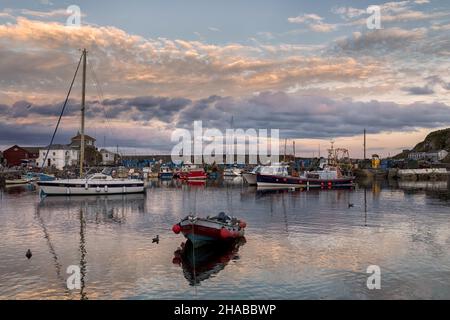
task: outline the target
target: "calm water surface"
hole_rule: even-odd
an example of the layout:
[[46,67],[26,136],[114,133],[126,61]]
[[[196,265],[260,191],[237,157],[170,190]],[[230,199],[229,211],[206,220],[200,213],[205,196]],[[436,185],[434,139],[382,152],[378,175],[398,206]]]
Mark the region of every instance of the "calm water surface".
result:
[[[40,200],[37,191],[30,187],[0,189],[0,299],[167,299],[171,298],[206,299],[391,299],[450,299],[450,193],[446,182],[390,185],[386,182],[360,186],[355,190],[345,190],[290,192],[258,191],[254,188],[244,186],[239,179],[202,185],[184,185],[172,182],[151,182],[146,194],[102,197],[50,197]],[[247,220],[246,239],[232,248],[206,248],[191,252],[188,247],[183,254],[176,252],[184,240],[183,236],[172,234],[171,226],[190,212],[202,215],[212,215],[223,211]],[[81,290],[68,290],[66,286],[68,265],[79,265],[82,272]],[[370,264],[381,267],[381,290],[368,290],[366,284],[368,275],[365,271]],[[29,247],[34,255],[29,261],[24,255]],[[152,238],[159,234],[160,244],[152,243]]]

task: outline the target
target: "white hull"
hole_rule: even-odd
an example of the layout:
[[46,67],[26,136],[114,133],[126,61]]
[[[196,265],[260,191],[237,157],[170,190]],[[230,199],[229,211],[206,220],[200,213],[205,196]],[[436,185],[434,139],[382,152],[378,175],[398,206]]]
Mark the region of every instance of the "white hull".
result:
[[121,194],[140,193],[144,192],[144,185],[137,187],[130,187],[124,186],[120,187],[108,186],[107,188],[87,187],[89,188],[81,187],[59,186],[39,186],[42,192],[47,195],[100,195],[117,194]]
[[256,178],[256,174],[252,173],[246,173],[242,174],[244,179],[247,183],[249,185],[256,185],[257,183]]
[[117,194],[140,193],[144,192],[144,182],[140,180],[124,179],[113,179],[112,177],[101,174],[95,174],[87,179],[67,179],[42,182],[37,182],[40,188],[42,193],[48,195],[100,195]]
[[308,187],[304,184],[295,184],[277,183],[271,183],[261,182],[257,182],[258,189],[259,188],[285,188],[283,189],[290,188],[299,188]]
[[29,181],[22,179],[17,179],[13,180],[5,180],[5,184],[8,185],[21,185],[29,183]]

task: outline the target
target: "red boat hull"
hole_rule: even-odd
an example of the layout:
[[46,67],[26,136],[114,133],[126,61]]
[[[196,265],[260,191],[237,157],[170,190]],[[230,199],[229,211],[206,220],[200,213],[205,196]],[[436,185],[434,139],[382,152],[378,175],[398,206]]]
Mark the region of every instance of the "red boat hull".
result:
[[187,172],[181,172],[179,175],[180,179],[189,180],[203,180],[207,179],[207,176],[203,169],[197,169],[195,170],[191,170]]

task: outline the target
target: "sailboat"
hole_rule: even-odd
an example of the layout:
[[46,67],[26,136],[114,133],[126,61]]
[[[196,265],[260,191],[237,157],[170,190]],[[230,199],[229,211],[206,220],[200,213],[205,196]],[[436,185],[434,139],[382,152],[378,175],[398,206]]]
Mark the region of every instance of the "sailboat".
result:
[[[87,52],[86,49],[83,49],[81,58],[83,65],[82,88],[81,113],[81,129],[80,133],[81,137],[80,150],[80,178],[76,179],[61,179],[50,181],[40,181],[37,183],[40,188],[41,195],[94,195],[140,193],[144,192],[144,184],[143,180],[123,178],[114,178],[104,170],[100,173],[89,174],[83,177],[83,170],[85,154],[85,135],[84,131],[85,123],[85,101]],[[56,134],[57,126],[53,136]],[[78,70],[77,68],[74,79]]]

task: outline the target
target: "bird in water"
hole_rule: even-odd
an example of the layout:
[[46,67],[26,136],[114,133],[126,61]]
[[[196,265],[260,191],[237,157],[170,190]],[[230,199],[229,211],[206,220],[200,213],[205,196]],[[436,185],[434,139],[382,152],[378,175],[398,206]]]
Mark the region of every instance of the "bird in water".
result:
[[29,259],[32,257],[32,253],[30,249],[28,249],[25,256]]
[[159,235],[158,235],[152,239],[152,243],[155,243],[159,244]]
[[348,203],[348,208],[354,207],[354,204],[352,203]]

